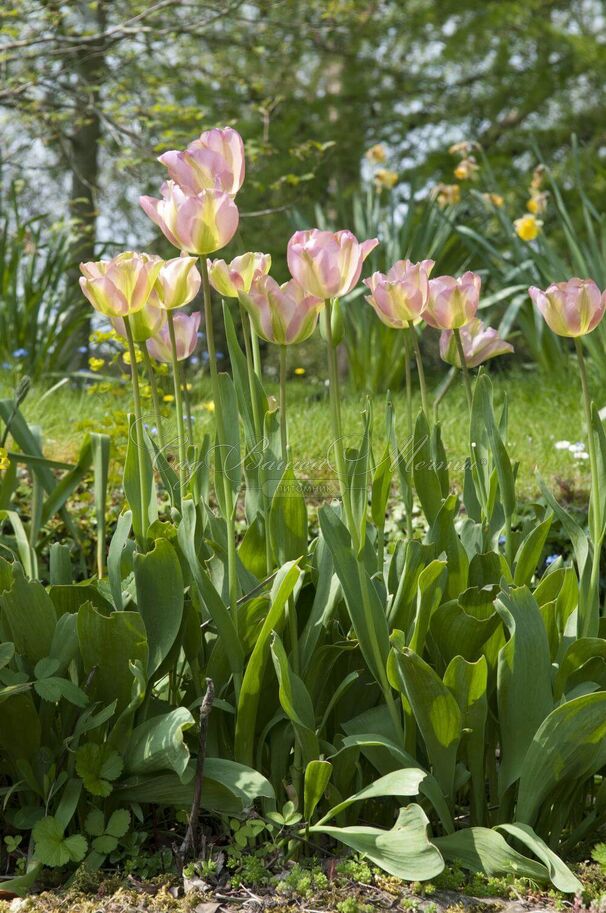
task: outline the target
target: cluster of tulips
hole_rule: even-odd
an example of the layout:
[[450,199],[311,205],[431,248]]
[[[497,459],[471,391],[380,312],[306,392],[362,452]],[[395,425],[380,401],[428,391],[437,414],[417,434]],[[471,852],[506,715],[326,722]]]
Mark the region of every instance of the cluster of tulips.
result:
[[[170,261],[143,253],[124,252],[108,261],[81,264],[81,288],[93,307],[108,317],[129,345],[137,429],[141,427],[135,344],[143,345],[146,357],[172,363],[179,437],[179,462],[184,468],[186,457],[179,362],[191,355],[197,343],[201,314],[180,312],[203,290],[205,329],[214,401],[219,404],[218,378],[211,305],[211,285],[221,297],[238,299],[250,378],[261,375],[259,338],[281,347],[281,381],[285,379],[286,348],[310,337],[321,318],[326,341],[337,469],[341,480],[346,476],[342,439],[337,368],[332,316],[339,303],[359,282],[365,259],[380,242],[375,238],[361,242],[349,231],[298,230],[287,243],[287,262],[292,278],[281,285],[269,275],[271,256],[257,252],[248,252],[228,262],[207,258],[230,242],[238,227],[239,215],[235,200],[245,176],[244,144],[239,134],[230,128],[208,130],[184,150],[167,152],[158,159],[168,172],[160,198],[140,197],[141,206],[181,254]],[[410,427],[412,423],[410,365],[413,354],[416,360],[423,408],[428,416],[428,399],[416,327],[422,322],[441,331],[440,350],[443,359],[462,370],[470,406],[472,391],[468,370],[513,348],[477,317],[482,279],[471,271],[459,277],[430,277],[435,262],[399,260],[386,274],[376,272],[364,281],[369,293],[366,299],[386,325],[403,331]],[[583,353],[577,338],[593,330],[603,317],[606,299],[592,280],[571,279],[542,291],[532,287],[529,293],[553,332],[576,339],[589,425],[591,417]],[[285,394],[281,399],[283,456],[286,460]]]

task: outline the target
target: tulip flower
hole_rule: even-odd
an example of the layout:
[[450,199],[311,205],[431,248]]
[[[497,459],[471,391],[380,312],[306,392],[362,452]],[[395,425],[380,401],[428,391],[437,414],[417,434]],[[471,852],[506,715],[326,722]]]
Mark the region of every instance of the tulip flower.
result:
[[256,332],[268,342],[280,345],[288,345],[301,342],[310,337],[316,326],[319,313],[323,305],[323,299],[310,295],[293,279],[280,285],[269,275],[257,274],[253,280],[248,293],[240,291],[238,297],[243,306],[251,316]]
[[379,242],[376,238],[360,243],[350,231],[331,232],[314,229],[294,233],[288,244],[287,260],[290,273],[308,294],[323,300],[341,297],[353,289],[359,280],[363,262]]
[[[190,315],[178,312],[173,318],[176,346],[176,356],[178,361],[182,361],[190,357],[196,348],[201,317],[200,311]],[[147,348],[151,356],[157,361],[165,363],[172,363],[172,354],[170,336],[168,325],[164,325],[156,335],[147,341]]]
[[165,311],[182,307],[192,301],[197,295],[201,285],[201,277],[196,265],[196,257],[180,256],[164,262],[160,271],[153,290],[152,299],[153,304]]
[[427,305],[422,317],[428,325],[440,330],[451,330],[460,328],[471,321],[475,316],[478,307],[481,284],[481,277],[472,272],[467,272],[458,278],[448,276],[438,277],[429,281],[429,293]]
[[391,327],[399,329],[406,328],[412,323],[419,321],[427,303],[428,293],[428,277],[434,265],[434,260],[427,260],[414,264],[407,260],[400,260],[385,274],[376,271],[370,278],[363,281],[372,293],[365,298],[371,305],[382,322]]
[[[487,327],[479,318],[475,318],[460,329],[460,336],[466,365],[471,368],[476,367],[494,357],[514,351],[512,345],[501,338],[495,328]],[[462,365],[453,330],[446,330],[441,333],[440,340],[440,356],[447,363],[461,369]]]
[[232,260],[229,264],[220,259],[210,262],[208,269],[210,283],[219,294],[227,298],[238,298],[238,291],[249,292],[253,279],[257,273],[267,274],[271,266],[271,256],[258,252],[248,252]]
[[565,282],[553,283],[544,291],[534,287],[529,288],[529,295],[552,331],[558,335],[566,337],[580,337],[593,331],[603,318],[606,305],[606,291],[602,294],[594,281],[573,278]]
[[[138,343],[143,343],[159,332],[165,322],[166,318],[165,312],[159,307],[152,303],[152,297],[143,308],[129,317],[130,328],[132,332],[133,340]],[[119,317],[112,317],[110,320],[116,332],[122,337],[127,338],[127,336],[124,319]]]
[[183,151],[172,150],[161,155],[158,160],[167,168],[170,178],[187,193],[195,195],[204,190],[219,190],[234,196],[242,186],[245,174],[244,147],[240,134],[232,128],[228,127],[223,129],[214,129],[204,132]]
[[83,274],[79,281],[83,293],[96,310],[108,317],[124,317],[132,315],[144,308],[149,299],[163,262],[159,257],[128,251],[120,254],[112,259],[80,264],[80,270]]
[[143,209],[153,222],[158,225],[166,237],[174,246],[191,254],[205,256],[225,246],[233,237],[237,229],[239,221],[238,209],[230,196],[222,191],[218,190],[205,189],[196,194],[187,193],[173,181],[167,181],[162,187],[162,200],[147,196],[141,196],[139,202]]

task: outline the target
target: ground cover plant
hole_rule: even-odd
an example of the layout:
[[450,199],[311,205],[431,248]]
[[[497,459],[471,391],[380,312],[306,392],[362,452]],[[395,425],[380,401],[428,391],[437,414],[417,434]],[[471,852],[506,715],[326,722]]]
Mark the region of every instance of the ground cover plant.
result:
[[[118,336],[132,377],[132,404],[122,473],[124,496],[107,551],[103,545],[110,442],[102,433],[86,438],[77,463],[58,478],[21,411],[25,387],[0,403],[4,432],[3,520],[10,529],[0,561],[0,790],[8,891],[23,895],[55,870],[66,879],[79,864],[89,871],[135,859],[151,833],[171,859],[208,871],[214,842],[227,839],[231,851],[257,848],[256,864],[277,851],[301,863],[341,846],[405,882],[432,881],[450,866],[488,876],[516,876],[575,895],[583,886],[566,861],[576,846],[597,841],[605,818],[606,690],[601,558],[606,519],[606,436],[590,393],[582,339],[601,324],[606,298],[589,277],[529,290],[532,303],[554,334],[574,341],[591,481],[588,522],[578,522],[538,477],[541,499],[529,504],[518,499],[517,466],[509,454],[509,405],[506,395],[497,404],[486,361],[512,352],[512,345],[479,320],[480,275],[437,276],[432,259],[398,260],[360,282],[364,263],[380,242],[342,230],[300,229],[287,244],[290,280],[280,285],[270,276],[270,257],[257,251],[209,261],[236,233],[239,215],[235,199],[244,179],[244,148],[236,130],[209,130],[187,148],[159,157],[168,174],[160,199],[143,196],[140,205],[180,253],[171,259],[129,251],[81,265],[83,294]],[[356,420],[344,424],[336,350],[342,331],[340,303],[362,283],[368,313],[398,333],[406,389],[397,407],[387,392],[375,435],[377,404],[366,400]],[[287,373],[294,349],[319,326],[327,360],[329,435],[323,461],[302,467],[291,438]],[[48,550],[48,580],[38,573],[39,540],[50,516],[70,524],[65,502],[93,465],[97,522],[96,573],[83,579],[68,543],[54,542]],[[464,392],[465,459],[457,466],[447,457],[440,421],[447,388],[432,396],[425,379],[420,334],[439,334],[439,352]],[[182,366],[196,349],[201,326],[208,357],[210,403],[207,432],[192,435]],[[19,459],[29,465],[35,480],[27,522],[12,509]],[[264,389],[260,340],[276,350],[279,368],[276,396]],[[169,364],[174,422],[167,424],[153,363]],[[221,371],[215,346],[219,306],[231,371]],[[568,541],[561,554],[546,563],[546,545],[556,524]],[[402,528],[387,536],[388,505],[396,490]],[[144,420],[142,385],[149,385],[155,426]],[[315,499],[318,520],[311,529],[306,500]]]

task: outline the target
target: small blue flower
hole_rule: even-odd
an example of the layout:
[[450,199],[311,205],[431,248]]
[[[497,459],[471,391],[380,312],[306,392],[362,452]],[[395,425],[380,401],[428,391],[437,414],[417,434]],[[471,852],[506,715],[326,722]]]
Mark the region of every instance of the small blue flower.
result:
[[504,535],[500,535],[498,540],[498,544],[501,546],[505,545],[506,541],[506,537]]
[[28,350],[24,348],[18,348],[12,352],[13,357],[16,358],[23,358],[27,356],[28,354]]
[[217,359],[222,359],[225,357],[223,352],[217,351],[216,354]]
[[79,346],[77,351],[82,354],[86,354],[88,351],[88,347],[85,345]]
[[203,352],[202,354],[202,358],[205,363],[209,361],[209,356],[208,352]]
[[552,554],[548,556],[547,556],[545,560],[545,566],[549,566],[555,562],[560,556],[557,554]]
[[151,428],[151,434],[156,435],[158,434],[158,430],[155,426]]

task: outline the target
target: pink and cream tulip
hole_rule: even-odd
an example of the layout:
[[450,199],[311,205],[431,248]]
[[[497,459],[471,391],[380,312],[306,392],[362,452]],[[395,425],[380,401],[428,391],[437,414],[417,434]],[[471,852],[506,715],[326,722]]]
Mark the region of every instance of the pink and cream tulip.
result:
[[205,256],[222,248],[232,239],[238,227],[239,219],[238,210],[232,198],[226,193],[220,190],[204,189],[197,194],[187,193],[173,181],[167,181],[162,187],[162,199],[146,196],[140,197],[140,205],[153,222],[158,225],[168,240],[176,247],[191,254]]
[[144,308],[149,299],[163,263],[161,258],[142,253],[128,251],[120,254],[112,259],[80,264],[81,277],[79,281],[83,293],[96,310],[108,317],[125,317],[136,313]]
[[376,239],[359,242],[349,230],[334,232],[313,229],[295,232],[288,243],[287,260],[290,273],[308,294],[323,300],[342,297],[351,291],[359,281],[364,260],[380,242]]
[[316,326],[319,313],[323,306],[323,299],[310,295],[293,279],[280,285],[269,275],[257,274],[253,280],[249,292],[239,292],[239,300],[250,315],[257,334],[268,342],[280,345],[288,345],[302,342],[311,336]]
[[219,294],[227,298],[237,298],[240,291],[248,293],[254,277],[258,274],[264,275],[268,273],[271,266],[271,256],[260,252],[249,252],[233,259],[230,263],[220,259],[210,262],[208,267],[210,283]]
[[196,257],[183,256],[164,261],[155,284],[152,299],[152,303],[163,310],[171,310],[182,307],[192,301],[198,293],[201,285],[201,277],[196,265]]
[[434,260],[425,260],[415,264],[408,260],[400,260],[385,274],[377,272],[363,282],[372,293],[365,299],[374,309],[381,321],[390,327],[400,329],[408,327],[412,323],[419,322],[427,303],[429,286],[428,277],[434,265]]
[[534,287],[529,288],[529,295],[552,331],[558,335],[566,337],[579,337],[592,332],[603,318],[606,306],[606,292],[601,293],[594,280],[574,278],[567,281],[552,284],[544,291]]
[[232,195],[236,194],[243,184],[245,173],[244,146],[240,134],[231,127],[221,129],[217,128],[204,132],[183,151],[171,150],[161,155],[158,160],[167,168],[170,178],[182,188],[186,193],[195,195],[203,190],[216,189]]
[[[154,305],[151,298],[144,307],[129,317],[129,322],[134,342],[141,343],[145,342],[159,332],[163,326],[166,320],[166,314],[162,309]],[[116,332],[125,339],[127,336],[124,319],[119,317],[114,317],[109,319]]]
[[429,293],[427,305],[422,317],[428,325],[434,328],[444,330],[452,330],[461,328],[471,321],[475,316],[478,308],[481,284],[480,276],[472,272],[466,272],[460,277],[456,278],[449,276],[438,277],[429,281]]
[[[467,367],[474,368],[497,356],[514,352],[513,346],[501,338],[496,329],[486,326],[479,318],[475,318],[460,328],[460,338]],[[462,366],[453,330],[446,330],[441,333],[440,340],[440,356],[447,363],[461,369]]]
[[[177,360],[181,361],[190,357],[196,349],[201,316],[198,311],[190,315],[182,313],[175,314],[173,318]],[[147,348],[150,355],[157,361],[171,364],[172,354],[169,328],[166,323],[155,336],[147,341]]]

